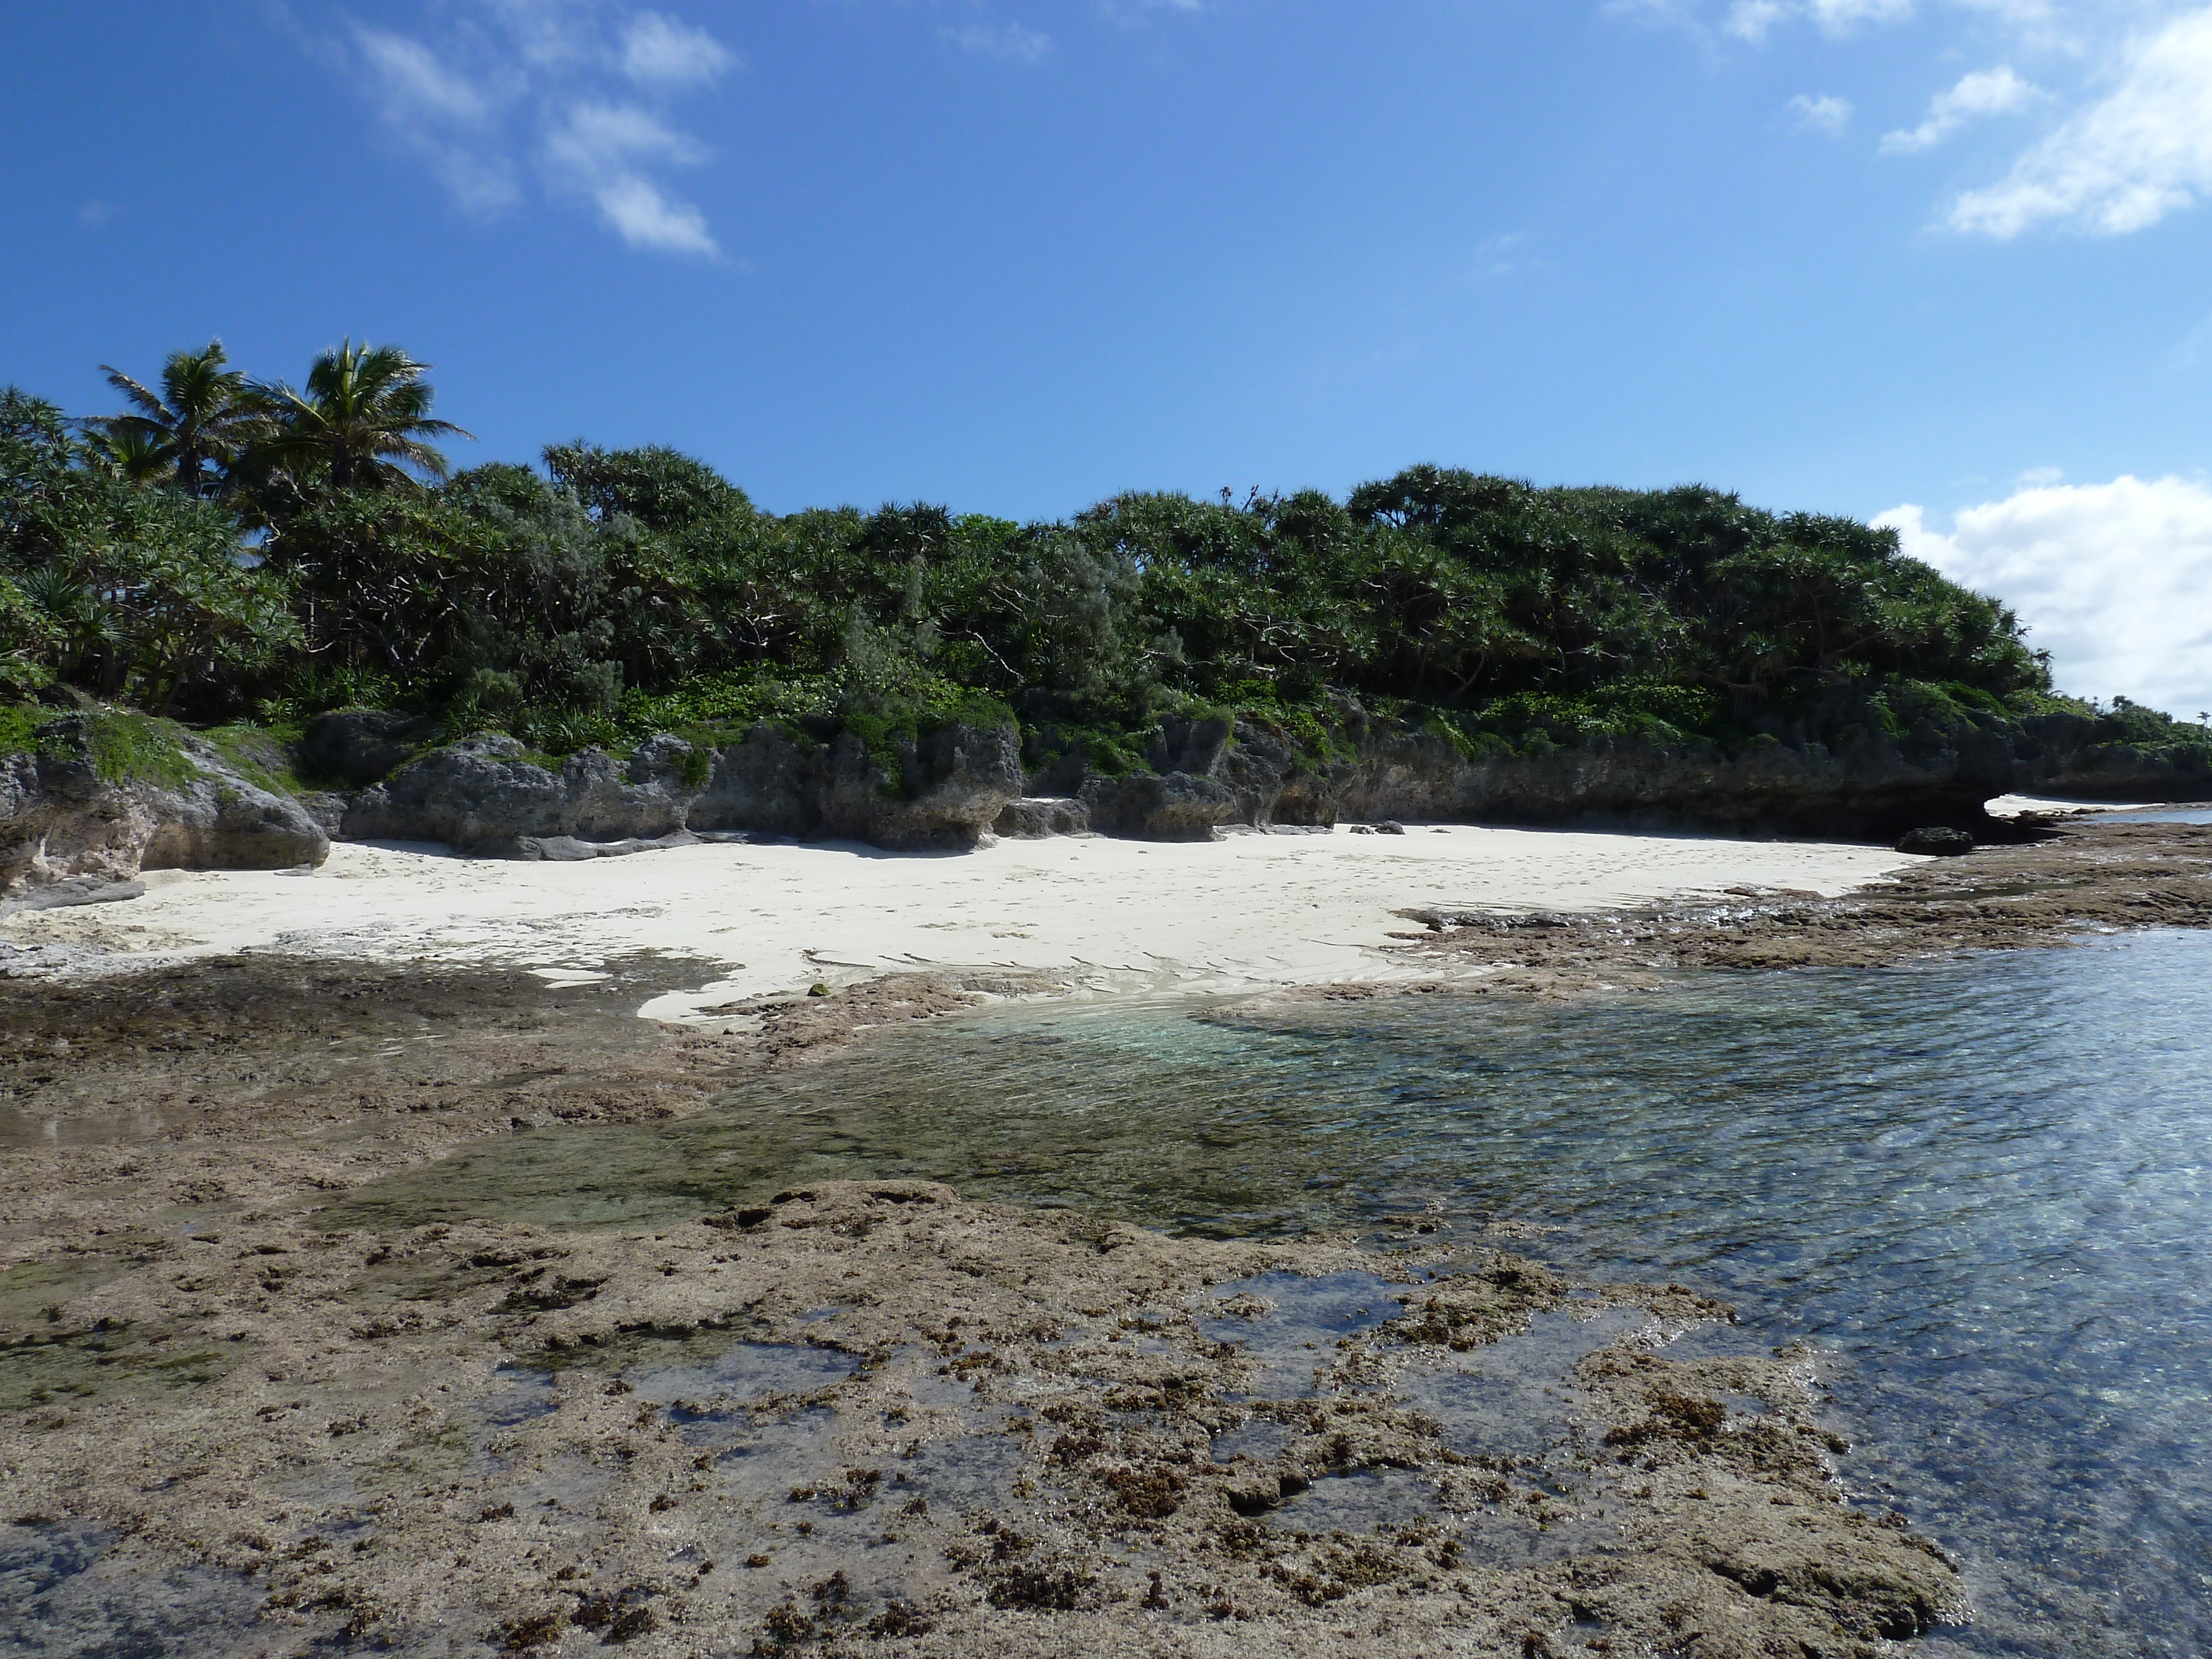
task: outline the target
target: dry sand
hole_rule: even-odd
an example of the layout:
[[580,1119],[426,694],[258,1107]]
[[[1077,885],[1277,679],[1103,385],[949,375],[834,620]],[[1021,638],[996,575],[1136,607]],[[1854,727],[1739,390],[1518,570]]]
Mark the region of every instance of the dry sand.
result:
[[152,957],[273,951],[312,957],[495,963],[542,969],[549,979],[588,975],[611,957],[650,949],[720,965],[714,982],[656,999],[642,1011],[657,1018],[709,1023],[697,1009],[935,967],[1044,969],[1091,992],[1152,988],[1213,993],[1437,975],[1437,962],[1410,963],[1391,948],[1408,907],[1463,911],[1601,910],[1754,886],[1834,896],[1920,862],[1880,848],[1790,842],[1419,825],[1402,835],[1244,835],[1215,843],[1153,844],[1091,837],[1005,842],[965,855],[893,855],[857,845],[711,845],[568,865],[465,860],[426,846],[342,844],[316,872],[156,872],[144,896],[125,903],[21,915],[0,921],[0,939],[44,949],[15,967],[123,968]]

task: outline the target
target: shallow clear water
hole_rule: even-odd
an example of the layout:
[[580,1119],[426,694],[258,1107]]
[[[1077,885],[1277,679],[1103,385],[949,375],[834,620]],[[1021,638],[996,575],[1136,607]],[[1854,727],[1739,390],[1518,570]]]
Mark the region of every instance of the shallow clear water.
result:
[[2168,806],[2097,814],[2092,822],[2108,823],[2164,823],[2196,824],[2212,823],[2212,807],[2193,808]]
[[1696,976],[1668,993],[1562,1007],[1442,998],[1318,1007],[1255,1023],[1170,1003],[1013,1010],[887,1036],[861,1053],[747,1091],[704,1118],[670,1126],[525,1134],[364,1191],[333,1225],[493,1213],[584,1225],[674,1219],[803,1178],[898,1173],[947,1180],[972,1196],[1071,1204],[1176,1230],[1246,1235],[1376,1223],[1429,1206],[1466,1221],[1508,1218],[1547,1229],[1525,1247],[1590,1274],[1671,1278],[1731,1297],[1757,1340],[1808,1338],[1832,1352],[1849,1480],[1881,1492],[1965,1560],[1978,1622],[1923,1640],[1920,1651],[2049,1656],[2199,1655],[2212,1638],[2212,934],[2138,934],[2070,949],[1888,970]]

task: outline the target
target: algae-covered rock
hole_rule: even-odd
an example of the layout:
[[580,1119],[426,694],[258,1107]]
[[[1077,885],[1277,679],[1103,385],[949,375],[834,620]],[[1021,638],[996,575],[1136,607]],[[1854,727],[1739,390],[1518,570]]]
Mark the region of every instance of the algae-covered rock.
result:
[[307,723],[299,745],[299,760],[305,771],[357,788],[379,781],[410,757],[431,727],[427,720],[386,710],[358,708],[332,711],[317,716]]
[[976,845],[1022,784],[1012,731],[954,724],[893,741],[896,777],[850,732],[823,744],[763,723],[718,751],[661,733],[622,758],[590,748],[550,766],[503,733],[483,733],[420,756],[356,797],[343,818],[345,838],[441,841],[473,856],[568,860],[681,846],[694,836],[739,833],[860,840],[886,848],[963,849]]
[[64,715],[37,727],[29,751],[0,757],[0,896],[15,897],[63,882],[128,882],[147,869],[276,869],[322,863],[328,856],[329,836],[298,802],[249,781],[211,745],[166,722],[95,710]]
[[1080,797],[1092,825],[1107,835],[1129,838],[1163,841],[1199,841],[1212,839],[1218,826],[1236,819],[1239,805],[1235,792],[1214,778],[1174,771],[1166,775],[1135,774],[1113,778],[1095,777],[1084,783]]

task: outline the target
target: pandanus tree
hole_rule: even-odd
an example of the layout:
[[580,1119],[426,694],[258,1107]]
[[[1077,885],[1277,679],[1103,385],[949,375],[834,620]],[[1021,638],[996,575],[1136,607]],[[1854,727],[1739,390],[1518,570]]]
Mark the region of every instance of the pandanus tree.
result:
[[417,473],[442,480],[450,471],[445,456],[425,440],[446,435],[474,436],[456,425],[431,416],[434,390],[422,378],[428,368],[395,346],[353,345],[349,338],[340,347],[319,356],[309,372],[304,393],[280,382],[257,389],[272,427],[258,448],[264,464],[301,480],[318,477],[334,490],[404,489],[418,483]]
[[181,489],[198,497],[219,489],[226,470],[260,434],[264,424],[261,401],[244,374],[229,368],[222,343],[216,339],[198,351],[173,351],[164,362],[158,392],[112,367],[101,365],[108,380],[131,404],[130,413],[86,421],[94,453],[123,475],[143,483],[167,474]]

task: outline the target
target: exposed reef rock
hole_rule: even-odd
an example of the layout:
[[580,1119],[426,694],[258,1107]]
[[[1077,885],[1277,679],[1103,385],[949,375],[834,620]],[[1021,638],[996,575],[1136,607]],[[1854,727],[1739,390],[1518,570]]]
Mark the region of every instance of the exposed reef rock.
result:
[[713,750],[665,734],[650,738],[623,759],[592,748],[551,766],[504,734],[483,734],[421,755],[354,798],[342,821],[345,838],[442,841],[469,854],[527,859],[589,857],[679,844],[697,836],[744,832],[866,842],[890,848],[957,850],[975,846],[1023,787],[1012,731],[948,725],[912,738],[891,738],[893,771],[848,731],[821,742],[758,724],[738,744]]
[[1049,796],[1024,796],[1009,802],[994,824],[994,832],[1004,837],[1034,839],[1091,833],[1088,809],[1079,798]]
[[1980,710],[1917,712],[1908,722],[1876,701],[1844,690],[1791,717],[1764,716],[1729,742],[1688,735],[1569,734],[1564,742],[1535,729],[1510,742],[1485,735],[1472,740],[1423,724],[1385,719],[1343,697],[1327,731],[1299,737],[1254,719],[1166,721],[1146,757],[1152,772],[1106,776],[1092,772],[1082,744],[1037,757],[1030,788],[1081,796],[1094,828],[1112,835],[1163,839],[1202,838],[1212,826],[1443,821],[1632,826],[1891,842],[1908,831],[1939,826],[1996,841],[2011,833],[1984,813],[1985,799],[2011,791],[2148,799],[2212,798],[2212,773],[2193,752],[2177,757],[2118,741],[2118,723],[2066,713],[2016,718]]
[[1350,696],[1337,699],[1329,724],[1291,731],[1255,718],[1169,719],[1154,733],[1138,770],[1096,768],[1082,738],[1064,743],[1048,722],[1031,726],[1028,770],[1016,729],[953,724],[867,742],[832,719],[753,726],[738,741],[711,747],[664,732],[620,757],[592,748],[556,763],[495,732],[423,750],[428,724],[388,710],[340,710],[312,721],[296,750],[302,773],[342,787],[293,799],[252,783],[210,745],[175,730],[166,770],[110,782],[94,763],[87,721],[112,716],[70,715],[41,730],[36,751],[0,764],[0,895],[75,878],[127,881],[143,867],[277,867],[322,860],[329,837],[444,842],[471,855],[567,860],[642,852],[737,834],[860,841],[891,849],[966,850],[995,833],[1023,838],[1091,833],[1157,841],[1207,840],[1234,826],[1272,830],[1437,821],[1635,826],[1882,841],[1942,830],[1990,842],[2018,835],[1984,814],[1984,800],[2010,790],[2152,799],[2212,799],[2212,775],[2199,752],[2172,753],[2129,744],[2113,720],[2063,713],[2020,718],[1948,707],[1903,718],[1846,690],[1790,718],[1766,716],[1725,742],[1650,724],[1648,734],[1517,732],[1513,740],[1371,713]]
[[1141,774],[1087,780],[1079,796],[1092,825],[1107,835],[1134,839],[1177,841],[1211,839],[1218,825],[1239,818],[1240,802],[1233,790],[1214,778],[1174,770],[1165,775]]
[[[552,988],[520,971],[252,957],[65,988],[0,987],[0,1085],[58,1129],[0,1165],[11,1231],[0,1299],[0,1461],[10,1472],[4,1543],[75,1589],[48,1627],[74,1651],[559,1653],[842,1655],[873,1659],[1139,1655],[1601,1656],[1636,1651],[1869,1659],[1959,1613],[1959,1579],[1936,1548],[1838,1483],[1854,1472],[1813,1388],[1812,1362],[1735,1338],[1722,1306],[1677,1285],[1574,1281],[1460,1217],[1407,1215],[1370,1243],[1176,1238],[1081,1211],[975,1203],[930,1180],[704,1174],[698,1196],[635,1226],[562,1225],[485,1216],[477,1190],[416,1184],[514,1133],[561,1157],[564,1135],[661,1126],[724,1097],[745,1046],[636,1020],[638,963],[601,988]],[[122,1098],[143,1113],[122,1140],[96,1133]],[[915,1018],[938,999],[904,987]]]
[[[54,888],[95,892],[151,869],[276,869],[319,864],[328,857],[330,838],[299,802],[250,782],[210,745],[176,728],[130,718],[77,714],[60,717],[38,728],[31,751],[0,757],[0,898]],[[103,757],[100,722],[128,720],[124,733],[136,744],[121,756]]]

